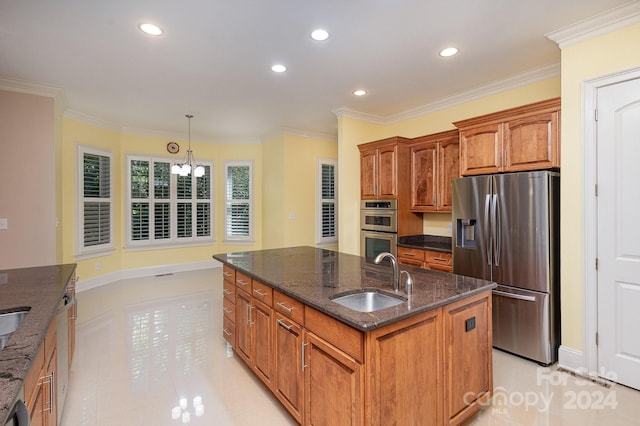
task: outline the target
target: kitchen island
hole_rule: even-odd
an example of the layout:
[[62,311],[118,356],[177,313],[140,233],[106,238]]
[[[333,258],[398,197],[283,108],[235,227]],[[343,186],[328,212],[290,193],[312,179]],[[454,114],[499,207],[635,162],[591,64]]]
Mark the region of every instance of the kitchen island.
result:
[[[300,424],[343,424],[364,425],[409,424],[461,424],[473,415],[492,394],[491,290],[496,284],[487,281],[408,266],[401,266],[413,276],[414,286],[412,295],[392,291],[392,267],[367,263],[362,257],[309,247],[290,248],[222,254],[212,256],[223,264],[223,336],[238,355],[274,394]],[[394,306],[368,312],[359,312],[335,302],[336,297],[361,292],[365,290],[386,294],[400,301]]]
[[[46,398],[41,391],[45,386],[38,385],[41,377],[50,374],[50,369],[56,370],[56,316],[58,308],[66,292],[73,291],[76,264],[64,264],[6,270],[0,270],[0,314],[28,310],[27,314],[8,340],[5,347],[0,352],[0,425],[4,425],[16,400],[24,394],[24,399],[31,412],[32,422],[36,424],[35,416],[46,415],[53,417],[47,423],[55,425],[56,410],[55,391],[47,393]],[[71,357],[72,350],[57,349]],[[35,404],[48,404],[46,409]]]

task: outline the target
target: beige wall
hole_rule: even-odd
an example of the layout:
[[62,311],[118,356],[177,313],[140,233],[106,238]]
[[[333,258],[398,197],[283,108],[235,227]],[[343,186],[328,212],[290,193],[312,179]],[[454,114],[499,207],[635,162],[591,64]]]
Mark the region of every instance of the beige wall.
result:
[[[368,123],[350,118],[339,118],[339,145],[340,209],[339,213],[340,227],[340,251],[356,254],[360,254],[359,229],[359,188],[360,176],[358,144],[393,136],[416,137],[453,129],[453,122],[505,109],[560,96],[560,77],[542,81],[447,108],[386,126]],[[427,213],[423,215],[423,233],[450,236],[448,228],[451,214]]]
[[57,262],[56,231],[56,180],[54,156],[55,115],[53,98],[5,91],[0,91],[0,218],[8,218],[8,230],[0,230],[0,269],[5,269],[52,264]]
[[561,296],[562,310],[562,345],[577,350],[583,350],[584,326],[583,307],[584,285],[583,268],[583,204],[584,200],[583,183],[584,179],[583,154],[582,90],[584,81],[622,70],[640,67],[640,23],[562,49],[562,140],[561,167],[562,171],[561,188],[561,272],[562,292]]

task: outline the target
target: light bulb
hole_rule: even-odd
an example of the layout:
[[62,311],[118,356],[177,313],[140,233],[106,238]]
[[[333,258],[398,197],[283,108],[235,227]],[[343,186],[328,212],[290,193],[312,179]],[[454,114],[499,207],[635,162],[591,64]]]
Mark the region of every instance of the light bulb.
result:
[[203,166],[199,165],[195,167],[194,174],[195,177],[200,177],[204,176],[205,172],[205,168]]
[[179,174],[181,170],[181,166],[178,164],[173,164],[171,168],[171,173],[174,174]]

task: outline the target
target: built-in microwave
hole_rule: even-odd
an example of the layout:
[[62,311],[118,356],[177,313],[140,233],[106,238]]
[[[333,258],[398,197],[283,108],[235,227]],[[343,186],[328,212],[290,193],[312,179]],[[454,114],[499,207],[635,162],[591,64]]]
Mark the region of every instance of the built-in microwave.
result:
[[361,230],[389,232],[396,233],[397,231],[397,200],[361,200]]

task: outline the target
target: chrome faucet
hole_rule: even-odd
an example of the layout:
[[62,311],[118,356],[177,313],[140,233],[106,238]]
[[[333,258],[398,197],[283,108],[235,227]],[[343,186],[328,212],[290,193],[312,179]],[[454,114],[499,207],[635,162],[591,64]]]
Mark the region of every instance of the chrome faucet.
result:
[[400,285],[398,265],[396,257],[392,253],[386,252],[382,252],[378,254],[374,260],[374,264],[380,264],[384,258],[389,257],[393,268],[393,290],[397,292],[400,290]]

